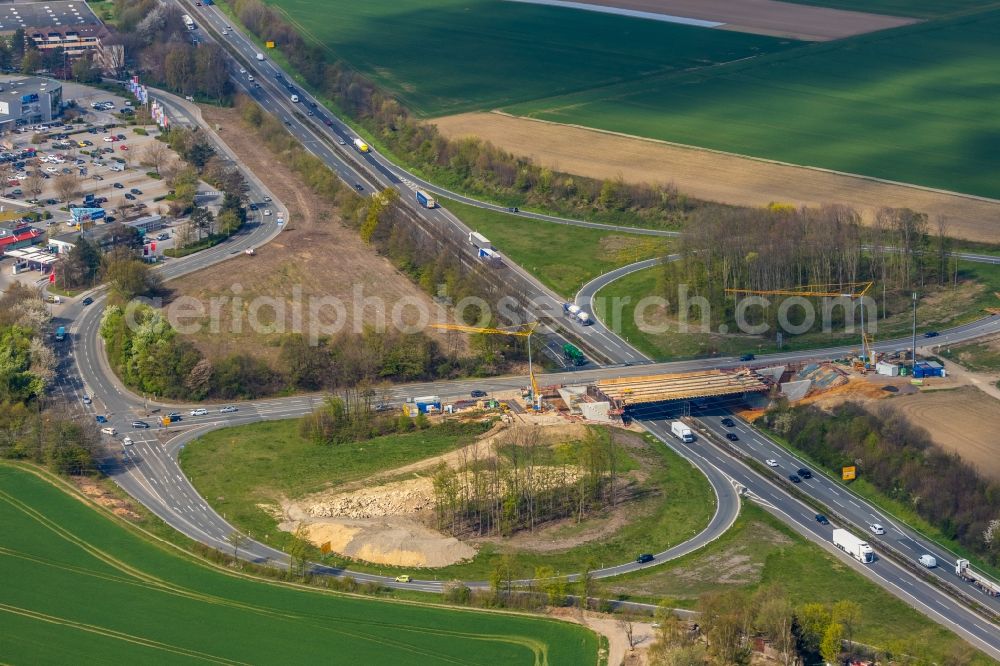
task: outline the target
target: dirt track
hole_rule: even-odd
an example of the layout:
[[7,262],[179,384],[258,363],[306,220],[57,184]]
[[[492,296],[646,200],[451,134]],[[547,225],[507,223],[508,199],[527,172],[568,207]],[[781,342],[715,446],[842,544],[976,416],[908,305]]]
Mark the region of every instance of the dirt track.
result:
[[934,229],[939,215],[948,219],[948,235],[976,241],[995,242],[1000,235],[1000,202],[877,181],[872,179],[783,164],[674,144],[532,119],[519,118],[500,113],[470,113],[440,118],[434,121],[445,136],[478,136],[513,153],[524,156],[559,171],[602,179],[622,177],[629,182],[674,183],[682,193],[701,199],[737,205],[762,206],[774,202],[814,206],[832,202],[856,207],[868,220],[879,207],[908,207],[928,214]]
[[929,431],[934,442],[942,448],[955,453],[974,466],[985,476],[1000,480],[1000,442],[995,435],[1000,429],[1000,402],[973,387],[967,386],[955,390],[926,392],[892,399],[891,404],[901,410],[914,425],[918,425]]
[[[711,21],[722,23],[719,29],[813,41],[826,41],[916,23],[916,19],[826,8],[767,0],[591,0],[582,4]],[[536,2],[547,4],[546,0],[517,0],[523,2]]]

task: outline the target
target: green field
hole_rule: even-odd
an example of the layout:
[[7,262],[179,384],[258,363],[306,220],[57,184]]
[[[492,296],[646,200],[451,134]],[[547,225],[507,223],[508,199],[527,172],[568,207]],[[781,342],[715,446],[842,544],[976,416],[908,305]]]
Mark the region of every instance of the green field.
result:
[[488,237],[496,249],[530,272],[547,286],[565,298],[572,298],[585,283],[598,276],[622,266],[649,258],[663,256],[669,253],[669,241],[663,238],[577,227],[517,217],[463,204],[449,200],[441,200],[442,204],[461,219],[466,225]]
[[[961,639],[860,575],[843,561],[804,539],[761,508],[748,501],[734,526],[723,536],[698,552],[668,563],[661,567],[607,583],[606,592],[636,598],[665,598],[676,607],[694,607],[699,594],[711,591],[755,590],[768,585],[781,585],[796,607],[809,603],[832,603],[844,599],[854,600],[862,606],[861,621],[854,639],[883,648],[905,644],[905,653],[922,658],[919,663],[944,663],[951,654],[967,649]],[[976,653],[970,664],[992,664],[996,663],[981,653]]]
[[[644,296],[659,295],[658,266],[630,274],[609,284],[597,294],[595,311],[599,318],[621,334],[631,344],[648,356],[657,360],[751,353],[758,354],[821,348],[833,345],[861,345],[858,334],[834,330],[826,333],[817,331],[796,336],[786,335],[780,350],[774,337],[708,333],[694,330],[700,323],[697,307],[691,310],[691,330],[681,334],[676,321],[667,321],[667,332],[645,332],[635,323],[635,306]],[[961,282],[958,291],[947,288],[927,288],[918,308],[918,331],[937,330],[966,323],[982,316],[984,307],[997,307],[995,292],[1000,291],[1000,266],[963,262],[959,272]],[[911,315],[907,305],[897,305],[897,311],[879,322],[874,336],[875,340],[907,337],[911,331]],[[616,323],[603,313],[613,311],[616,298],[623,302],[620,319]],[[651,324],[665,323],[653,318]],[[876,292],[876,303],[881,302]]]
[[[282,420],[221,429],[208,433],[185,447],[180,463],[202,497],[234,524],[275,547],[283,548],[289,535],[278,530],[274,518],[259,508],[257,503],[273,503],[280,497],[299,498],[325,487],[333,487],[452,449],[463,439],[441,436],[426,446],[410,435],[386,437],[364,442],[323,447],[300,438],[297,420]],[[641,496],[630,505],[630,515],[642,516],[613,532],[568,549],[540,552],[517,550],[517,577],[531,577],[536,566],[550,566],[564,573],[583,570],[589,563],[598,566],[632,560],[638,553],[662,549],[688,539],[707,525],[714,511],[714,496],[704,476],[668,448],[647,439],[644,446],[628,448],[619,468],[626,471],[641,464],[645,476]],[[428,570],[436,579],[486,580],[505,550],[502,544],[485,543],[471,562]],[[568,523],[547,534],[546,540],[573,540],[581,530],[599,528],[607,518],[599,515],[580,525]],[[409,569],[350,562],[349,569],[387,573],[414,573]]]
[[996,63],[1000,61],[1000,9],[954,19],[927,23],[834,42],[803,47],[741,63],[687,73],[663,75],[614,86],[505,107],[509,112],[789,162],[828,168],[991,197],[1000,197],[1000,114],[1000,87],[996,86]]
[[575,625],[521,616],[476,612],[337,595],[256,580],[215,569],[166,546],[154,542],[27,471],[0,464],[0,575],[4,585],[0,608],[0,661],[7,663],[190,663],[196,661],[223,663],[491,664],[597,664],[596,635]]
[[605,14],[493,0],[411,0],[405,4],[388,0],[272,0],[304,35],[327,48],[331,58],[340,57],[398,97],[415,112],[430,116],[482,109],[648,77],[654,74],[707,66],[784,48],[798,42],[725,31],[712,31],[661,22],[640,20]]

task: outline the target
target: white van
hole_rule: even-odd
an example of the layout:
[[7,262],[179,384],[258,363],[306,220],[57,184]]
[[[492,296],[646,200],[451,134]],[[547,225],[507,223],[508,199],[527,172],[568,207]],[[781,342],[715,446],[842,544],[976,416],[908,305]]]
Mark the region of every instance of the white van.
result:
[[299,102],[299,98],[298,95],[296,95],[292,94],[290,99],[293,103],[297,103]]
[[115,428],[111,427],[103,427],[105,428],[101,428],[101,432],[108,435],[112,436],[116,435],[117,432]]
[[264,61],[264,55],[261,53],[257,53],[256,55],[256,59],[259,61]]
[[933,568],[937,566],[937,562],[935,557],[929,554],[923,554],[919,559],[919,561],[924,567],[929,568]]

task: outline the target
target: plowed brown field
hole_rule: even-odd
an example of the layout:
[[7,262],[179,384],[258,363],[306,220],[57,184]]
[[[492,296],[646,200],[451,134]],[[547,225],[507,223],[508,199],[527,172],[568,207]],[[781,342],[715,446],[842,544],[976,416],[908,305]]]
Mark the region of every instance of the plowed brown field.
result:
[[875,179],[792,165],[579,127],[517,117],[495,112],[462,114],[439,118],[434,121],[443,134],[450,137],[478,136],[515,154],[528,157],[538,163],[559,171],[601,179],[621,177],[630,182],[673,183],[683,193],[700,199],[736,205],[761,206],[774,202],[813,206],[834,203],[853,206],[869,221],[879,207],[906,207],[929,214],[933,230],[939,217],[946,217],[949,235],[974,241],[995,242],[1000,238],[1000,201],[880,181]]

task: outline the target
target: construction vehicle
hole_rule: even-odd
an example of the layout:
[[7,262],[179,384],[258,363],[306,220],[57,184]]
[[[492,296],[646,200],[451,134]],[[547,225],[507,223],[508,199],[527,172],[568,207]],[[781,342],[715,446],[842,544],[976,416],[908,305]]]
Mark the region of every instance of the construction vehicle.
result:
[[421,413],[427,414],[441,411],[441,400],[439,396],[433,395],[429,396],[414,397],[406,399],[403,405],[404,413],[409,416],[414,417]]
[[[805,285],[787,289],[761,290],[745,289],[726,289],[724,293],[736,295],[754,295],[767,296],[771,295],[831,298],[847,298],[853,301],[863,299],[873,286],[875,282],[869,282],[834,284]],[[865,309],[862,304],[861,311],[861,352],[853,363],[855,368],[863,373],[874,368],[877,361],[871,341],[868,336],[864,319]]]
[[865,541],[855,536],[844,529],[837,528],[833,530],[832,540],[835,546],[847,553],[860,562],[865,563],[871,563],[875,560],[874,552],[870,545]]
[[[533,368],[531,342],[531,337],[538,325],[537,321],[506,329],[502,328],[489,328],[477,327],[455,324],[431,324],[432,327],[437,329],[474,333],[498,335],[508,335],[526,338],[528,354],[529,376],[532,396],[535,409],[541,412],[541,392],[538,385]],[[470,240],[472,235],[470,232]]]
[[576,347],[569,343],[563,344],[563,353],[565,358],[575,366],[581,366],[586,364],[587,360],[581,351]]
[[1000,585],[987,579],[982,575],[972,570],[970,566],[969,560],[961,558],[956,560],[955,573],[964,581],[969,582],[988,595],[994,597],[1000,597]]
[[690,427],[685,424],[681,421],[673,421],[671,424],[671,431],[674,436],[686,443],[690,443],[694,442],[694,437],[693,432]]

